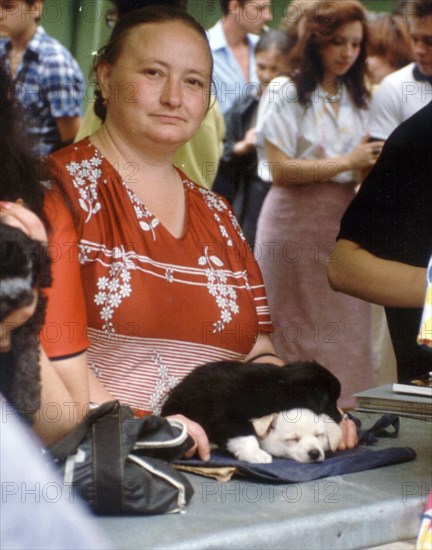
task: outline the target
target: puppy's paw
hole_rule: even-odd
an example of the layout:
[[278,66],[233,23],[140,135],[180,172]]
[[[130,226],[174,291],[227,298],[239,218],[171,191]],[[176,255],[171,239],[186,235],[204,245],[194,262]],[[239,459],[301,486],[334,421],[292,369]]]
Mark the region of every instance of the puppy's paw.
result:
[[272,456],[264,450],[260,448],[257,438],[254,436],[243,436],[228,440],[227,445],[227,449],[239,460],[251,463],[272,463]]
[[260,449],[254,453],[250,454],[249,454],[243,458],[238,457],[240,461],[241,460],[251,463],[271,463],[272,461],[272,456],[268,453],[265,451],[261,449]]

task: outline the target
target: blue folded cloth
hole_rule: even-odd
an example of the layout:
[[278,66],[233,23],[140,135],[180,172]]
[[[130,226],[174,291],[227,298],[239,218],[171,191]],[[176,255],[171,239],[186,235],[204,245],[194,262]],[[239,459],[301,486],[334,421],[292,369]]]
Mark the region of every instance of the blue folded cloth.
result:
[[[293,460],[274,458],[271,464],[253,464],[240,461],[228,454],[218,451],[212,453],[210,460],[206,462],[195,458],[177,461],[175,464],[186,467],[197,473],[205,473],[206,468],[210,469],[219,468],[235,468],[237,473],[244,477],[251,478],[265,482],[282,483],[294,483],[305,482],[331,476],[341,475],[358,472],[413,460],[416,456],[416,452],[410,447],[395,447],[376,450],[360,446],[350,450],[326,453],[326,459],[319,463],[304,464]],[[361,445],[370,445],[376,442],[378,437],[397,437],[399,429],[399,417],[388,414],[382,416],[369,430],[362,430],[360,421],[356,418],[351,417],[357,424]],[[386,430],[391,427],[391,431]]]

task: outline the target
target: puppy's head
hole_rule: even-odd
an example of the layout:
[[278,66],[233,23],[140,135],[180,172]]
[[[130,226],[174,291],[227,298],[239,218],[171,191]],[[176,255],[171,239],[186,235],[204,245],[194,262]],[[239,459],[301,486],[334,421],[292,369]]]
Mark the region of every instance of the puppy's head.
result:
[[304,408],[312,410],[317,414],[325,414],[329,416],[336,422],[341,422],[341,415],[337,407],[337,402],[340,396],[341,390],[341,386],[339,381],[329,370],[315,362],[295,362],[282,367],[287,386],[292,391],[293,399],[293,403],[287,407],[285,403],[285,409],[291,408]]
[[304,463],[320,462],[324,460],[326,451],[336,451],[342,436],[342,429],[330,417],[324,414],[317,415],[308,409],[293,409],[288,411],[283,411],[275,416],[270,428],[264,436],[260,438],[260,446],[269,453],[276,457],[292,459]]

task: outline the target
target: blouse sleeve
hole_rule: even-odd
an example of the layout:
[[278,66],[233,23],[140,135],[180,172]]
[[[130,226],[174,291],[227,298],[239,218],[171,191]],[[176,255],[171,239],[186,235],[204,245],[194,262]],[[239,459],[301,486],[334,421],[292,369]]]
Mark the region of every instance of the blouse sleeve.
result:
[[260,269],[252,251],[243,234],[238,221],[228,202],[222,197],[219,198],[226,204],[232,230],[232,238],[234,246],[234,250],[239,251],[242,259],[244,269],[247,275],[248,284],[256,312],[257,322],[260,331],[267,332],[273,332],[274,330],[271,320],[268,302],[262,275]]
[[45,213],[50,226],[48,247],[52,261],[52,287],[46,290],[48,301],[45,323],[40,335],[41,342],[48,357],[52,359],[57,359],[81,353],[86,350],[89,345],[86,332],[87,324],[85,305],[81,284],[76,231],[72,215],[65,203],[61,193],[54,188],[47,193],[45,201]]
[[293,158],[297,158],[297,144],[299,129],[299,115],[298,117],[299,104],[295,85],[288,78],[277,78],[270,83],[268,91],[261,100],[258,114],[257,127],[257,135],[258,145],[263,147],[265,139],[274,145],[289,157]]

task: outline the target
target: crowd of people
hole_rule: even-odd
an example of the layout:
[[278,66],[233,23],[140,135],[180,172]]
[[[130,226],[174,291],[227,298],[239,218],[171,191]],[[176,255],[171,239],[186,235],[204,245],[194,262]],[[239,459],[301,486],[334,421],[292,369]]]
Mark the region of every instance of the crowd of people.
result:
[[[67,82],[82,90],[82,73],[69,53],[45,34],[38,22],[43,8],[42,0],[0,0],[1,124],[0,221],[20,228],[31,238],[46,242],[52,253],[52,287],[43,291],[48,298],[45,324],[40,331],[43,400],[59,402],[65,413],[55,428],[41,418],[36,430],[47,445],[75,427],[87,410],[88,404],[117,399],[133,408],[136,415],[158,414],[168,393],[192,368],[216,360],[263,361],[280,365],[299,359],[321,362],[340,379],[343,390],[340,406],[353,407],[352,393],[372,386],[375,380],[371,331],[371,303],[385,305],[398,364],[399,379],[432,371],[432,355],[416,345],[426,281],[426,267],[432,252],[432,188],[429,177],[432,74],[432,0],[413,0],[387,23],[386,32],[410,37],[400,57],[370,40],[370,25],[377,22],[359,0],[344,0],[290,3],[281,30],[267,30],[272,17],[270,0],[221,0],[222,19],[207,31],[186,11],[186,2],[161,0],[133,2],[115,1],[117,22],[108,41],[94,58],[95,99],[81,125],[81,107]],[[209,443],[202,427],[182,416],[201,459],[210,457]],[[356,445],[355,424],[344,418],[341,449]],[[31,315],[31,308],[0,322],[11,330]],[[10,338],[0,339],[1,364],[10,353]],[[27,101],[26,86],[38,86],[37,105]],[[377,65],[377,57],[386,66],[369,77],[368,69]],[[220,163],[218,175],[203,168]],[[77,403],[76,414],[70,416],[70,402]],[[212,191],[230,189],[226,198]],[[35,156],[43,157],[41,170]]]

